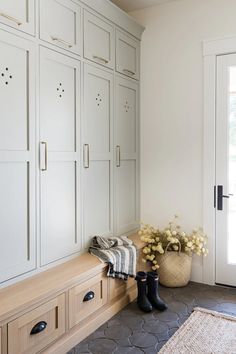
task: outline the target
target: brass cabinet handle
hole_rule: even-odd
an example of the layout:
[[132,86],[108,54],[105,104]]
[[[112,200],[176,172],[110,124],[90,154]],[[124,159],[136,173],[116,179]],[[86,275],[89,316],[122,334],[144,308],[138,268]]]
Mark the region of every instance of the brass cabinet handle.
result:
[[[45,150],[44,148],[44,167],[41,167],[41,171],[46,171],[48,167],[48,158],[47,154],[48,156],[47,142],[43,142],[45,141],[41,142],[41,145],[44,146]],[[41,162],[41,159],[40,160]]]
[[0,13],[0,16],[5,18],[15,23],[19,26],[22,25],[22,22],[15,18],[8,15],[4,13]]
[[56,41],[65,45],[69,47],[70,48],[74,46],[70,43],[60,38],[56,37],[52,37],[54,36],[51,37],[53,41]]
[[84,150],[83,148],[84,155],[84,159],[83,157],[84,163],[84,168],[89,168],[89,161],[90,163],[89,159],[90,161],[89,150],[89,144],[84,144]]
[[123,69],[123,72],[129,74],[127,75],[131,75],[134,76],[135,74],[136,73],[132,71],[127,69]]
[[120,167],[121,156],[120,151],[120,147],[118,144],[116,147],[116,167]]
[[107,59],[94,55],[93,56],[93,57],[95,60],[99,60],[105,63],[106,65],[109,61]]

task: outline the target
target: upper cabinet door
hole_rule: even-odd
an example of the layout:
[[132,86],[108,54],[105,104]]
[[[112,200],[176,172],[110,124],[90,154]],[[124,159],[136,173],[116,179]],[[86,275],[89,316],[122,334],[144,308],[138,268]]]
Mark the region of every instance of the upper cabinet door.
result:
[[0,0],[0,22],[22,31],[33,35],[35,32],[35,0],[27,0],[29,1],[23,0]]
[[41,266],[70,255],[80,250],[80,202],[79,190],[80,184],[79,135],[80,87],[80,63],[79,61],[66,56],[44,48],[40,48],[40,167],[40,190],[41,194],[40,199],[41,213],[40,211],[41,251]]
[[0,137],[0,282],[1,282],[29,271],[35,267],[35,146],[35,101],[34,97],[35,87],[35,70],[34,66],[35,60],[34,49],[34,45],[30,42],[4,31],[0,31],[0,94],[1,100]]
[[46,41],[62,48],[68,50],[77,54],[81,54],[81,10],[80,6],[76,4],[70,0],[40,0],[40,38]]
[[114,68],[114,51],[114,29],[112,25],[102,20],[96,16],[84,10],[84,57],[95,62],[110,68]]
[[121,73],[127,76],[131,77],[135,79],[139,79],[139,69],[140,45],[139,41],[124,33],[118,30],[116,32],[116,70]]
[[129,232],[136,229],[139,224],[139,122],[138,118],[139,116],[138,107],[139,93],[138,84],[133,80],[117,77],[116,82],[115,122],[115,143],[116,161],[114,169],[115,173],[114,177],[115,183],[115,213],[114,211],[115,233],[118,235]]
[[83,182],[83,234],[84,246],[87,247],[91,239],[95,235],[112,235],[113,229],[113,192],[112,188],[113,184],[112,161],[113,156],[112,152],[113,112],[113,74],[104,70],[95,68],[89,65],[84,65],[84,110],[82,122],[82,130],[84,155]]

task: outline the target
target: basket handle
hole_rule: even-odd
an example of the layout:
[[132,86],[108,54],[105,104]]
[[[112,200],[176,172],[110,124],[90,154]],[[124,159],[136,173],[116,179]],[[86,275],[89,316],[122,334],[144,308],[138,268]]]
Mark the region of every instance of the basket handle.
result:
[[[180,254],[182,246],[181,245],[180,241],[177,239],[177,241],[179,244],[179,249],[178,253]],[[166,247],[165,249],[165,253],[167,251],[169,247],[172,243],[173,242],[169,242]]]

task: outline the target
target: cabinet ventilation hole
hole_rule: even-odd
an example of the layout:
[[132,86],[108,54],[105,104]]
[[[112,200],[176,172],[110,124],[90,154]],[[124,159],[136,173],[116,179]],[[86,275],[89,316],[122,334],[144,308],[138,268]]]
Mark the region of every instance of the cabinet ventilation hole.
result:
[[64,94],[65,90],[63,87],[61,82],[60,82],[57,87],[56,89],[58,94],[58,97],[61,98],[63,97],[63,92]]
[[128,101],[125,101],[124,108],[126,112],[128,112],[130,108],[129,103],[128,105]]
[[96,98],[97,104],[97,106],[101,106],[100,105],[102,101],[102,99],[99,93],[98,93]]
[[9,68],[7,67],[6,66],[5,71],[4,69],[1,73],[1,77],[4,78],[5,82],[5,85],[8,85],[9,83],[9,79],[10,81],[13,77],[13,75],[9,73]]

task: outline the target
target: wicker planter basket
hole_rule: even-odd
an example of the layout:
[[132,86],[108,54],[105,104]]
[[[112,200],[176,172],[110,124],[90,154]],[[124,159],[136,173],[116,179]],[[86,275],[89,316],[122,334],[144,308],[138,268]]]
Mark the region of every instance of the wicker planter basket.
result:
[[192,262],[192,256],[180,251],[182,250],[180,245],[179,252],[172,251],[168,251],[169,244],[167,245],[165,253],[157,256],[157,262],[160,267],[158,270],[159,276],[159,280],[161,284],[167,287],[182,287],[188,284],[190,279]]

